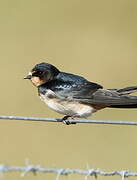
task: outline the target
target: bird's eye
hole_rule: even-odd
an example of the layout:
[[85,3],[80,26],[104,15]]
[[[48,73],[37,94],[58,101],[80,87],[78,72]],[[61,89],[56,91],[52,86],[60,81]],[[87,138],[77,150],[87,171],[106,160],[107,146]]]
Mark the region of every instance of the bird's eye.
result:
[[43,72],[42,71],[38,71],[38,73],[40,76]]
[[44,73],[41,71],[36,71],[31,75],[34,76],[40,76]]

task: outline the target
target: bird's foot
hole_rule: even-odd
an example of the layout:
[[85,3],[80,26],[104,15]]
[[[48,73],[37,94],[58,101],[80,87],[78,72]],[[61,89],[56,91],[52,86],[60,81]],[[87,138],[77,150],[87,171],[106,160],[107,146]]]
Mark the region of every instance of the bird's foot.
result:
[[71,116],[67,116],[69,115],[65,116],[62,118],[62,122],[67,125],[73,124],[77,124],[74,122],[70,122],[69,120],[75,119]]

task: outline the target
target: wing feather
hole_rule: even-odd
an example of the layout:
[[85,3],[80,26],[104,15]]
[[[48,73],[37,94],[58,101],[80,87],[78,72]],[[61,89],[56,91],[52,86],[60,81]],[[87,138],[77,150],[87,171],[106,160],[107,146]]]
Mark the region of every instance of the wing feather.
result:
[[102,89],[98,89],[97,91],[93,93],[90,97],[74,97],[75,100],[80,102],[83,103],[98,105],[104,105],[108,106],[113,105],[124,105],[133,104],[137,104],[137,97],[135,96],[122,95],[118,92],[113,90],[112,91],[110,90]]

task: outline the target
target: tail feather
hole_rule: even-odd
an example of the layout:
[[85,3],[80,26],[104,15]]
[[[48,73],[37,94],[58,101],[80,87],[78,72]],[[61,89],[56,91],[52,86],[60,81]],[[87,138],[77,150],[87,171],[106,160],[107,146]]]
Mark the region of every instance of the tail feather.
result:
[[112,105],[108,107],[112,108],[137,108],[137,104],[131,104],[127,105]]
[[[133,86],[124,88],[120,89],[115,90],[119,93],[121,94],[119,95],[127,95],[132,93],[137,92],[137,86]],[[127,104],[125,105],[112,105],[108,107],[115,108],[137,108],[137,104]]]
[[130,86],[132,87],[127,87],[122,89],[118,89],[117,92],[119,92],[121,95],[125,95],[130,94],[136,92],[137,92],[137,86]]

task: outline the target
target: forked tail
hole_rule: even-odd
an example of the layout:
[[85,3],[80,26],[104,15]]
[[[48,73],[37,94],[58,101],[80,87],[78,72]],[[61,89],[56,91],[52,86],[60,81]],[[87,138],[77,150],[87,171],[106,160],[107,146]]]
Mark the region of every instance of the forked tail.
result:
[[[121,89],[117,89],[116,91],[120,93],[122,95],[127,95],[132,93],[137,92],[137,86],[131,86],[133,87],[128,87]],[[137,108],[137,103],[133,104],[129,104],[123,105],[112,105],[109,107],[114,108]]]

